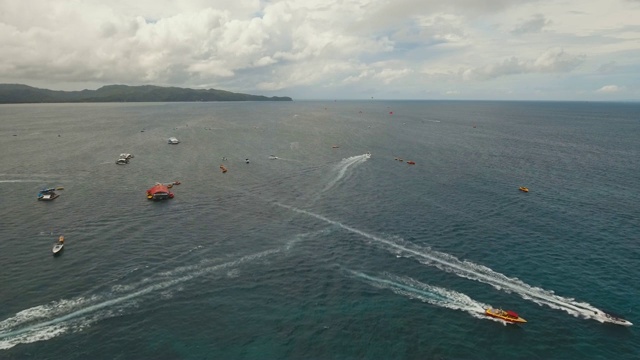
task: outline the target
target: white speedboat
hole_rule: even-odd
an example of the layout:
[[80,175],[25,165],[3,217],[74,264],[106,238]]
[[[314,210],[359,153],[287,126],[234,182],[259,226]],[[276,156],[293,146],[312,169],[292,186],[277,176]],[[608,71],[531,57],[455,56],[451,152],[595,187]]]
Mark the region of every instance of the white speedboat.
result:
[[631,326],[634,324],[629,321],[623,318],[622,316],[608,312],[603,311],[601,312],[594,312],[598,315],[601,315],[603,320],[606,322],[624,326]]
[[171,144],[178,144],[179,142],[179,140],[178,139],[174,137],[171,137],[168,139],[168,143]]
[[270,155],[269,158],[269,159],[274,160],[274,159],[278,159],[278,157],[274,155]]
[[116,160],[116,164],[122,165],[124,164],[128,164],[129,162],[129,160],[125,158],[118,158],[120,159]]
[[63,249],[64,247],[64,236],[61,235],[59,238],[58,242],[53,245],[52,251],[53,255],[59,254]]

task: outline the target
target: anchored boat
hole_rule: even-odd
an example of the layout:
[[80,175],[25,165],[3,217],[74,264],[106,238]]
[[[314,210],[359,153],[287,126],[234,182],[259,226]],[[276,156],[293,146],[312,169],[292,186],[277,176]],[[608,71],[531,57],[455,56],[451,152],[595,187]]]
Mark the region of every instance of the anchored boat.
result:
[[39,191],[37,199],[40,201],[51,201],[59,197],[59,194],[55,193],[56,188],[46,188]]
[[58,254],[63,250],[64,246],[64,236],[61,235],[59,238],[57,243],[55,243],[52,249],[53,256]]
[[174,198],[174,193],[170,192],[168,186],[160,183],[155,183],[157,184],[146,191],[148,200],[163,200],[170,199]]

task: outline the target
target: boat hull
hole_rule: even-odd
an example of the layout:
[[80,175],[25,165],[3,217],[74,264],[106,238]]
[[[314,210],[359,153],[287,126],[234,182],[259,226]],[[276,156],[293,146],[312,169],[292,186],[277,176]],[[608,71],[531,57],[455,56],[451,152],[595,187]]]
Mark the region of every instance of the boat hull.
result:
[[487,316],[503,320],[509,323],[512,323],[516,324],[521,323],[526,323],[527,321],[523,318],[519,316],[515,315],[510,315],[509,312],[493,309],[486,309],[485,314]]
[[45,194],[38,197],[39,202],[40,201],[51,201],[55,199],[60,196],[57,194]]
[[57,255],[61,253],[64,249],[64,246],[62,245],[56,244],[52,249],[52,251],[53,255]]

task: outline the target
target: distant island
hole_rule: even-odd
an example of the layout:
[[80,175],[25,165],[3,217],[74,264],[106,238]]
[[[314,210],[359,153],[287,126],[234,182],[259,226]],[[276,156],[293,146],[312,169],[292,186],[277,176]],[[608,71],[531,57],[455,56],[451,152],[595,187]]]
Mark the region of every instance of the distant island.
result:
[[292,101],[291,97],[269,97],[258,95],[245,94],[213,89],[196,89],[173,87],[164,87],[148,85],[142,86],[112,85],[104,86],[96,90],[68,91],[59,91],[37,88],[20,84],[0,84],[0,104],[33,103],[77,103],[82,102],[86,103],[95,102],[185,102],[208,101]]

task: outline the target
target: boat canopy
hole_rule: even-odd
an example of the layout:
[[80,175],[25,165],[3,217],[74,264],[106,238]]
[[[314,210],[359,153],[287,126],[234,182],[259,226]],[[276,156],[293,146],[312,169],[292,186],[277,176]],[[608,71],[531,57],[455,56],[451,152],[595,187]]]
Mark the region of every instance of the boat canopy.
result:
[[507,311],[506,312],[506,313],[508,316],[518,318],[519,316],[518,314],[513,311],[509,310]]

